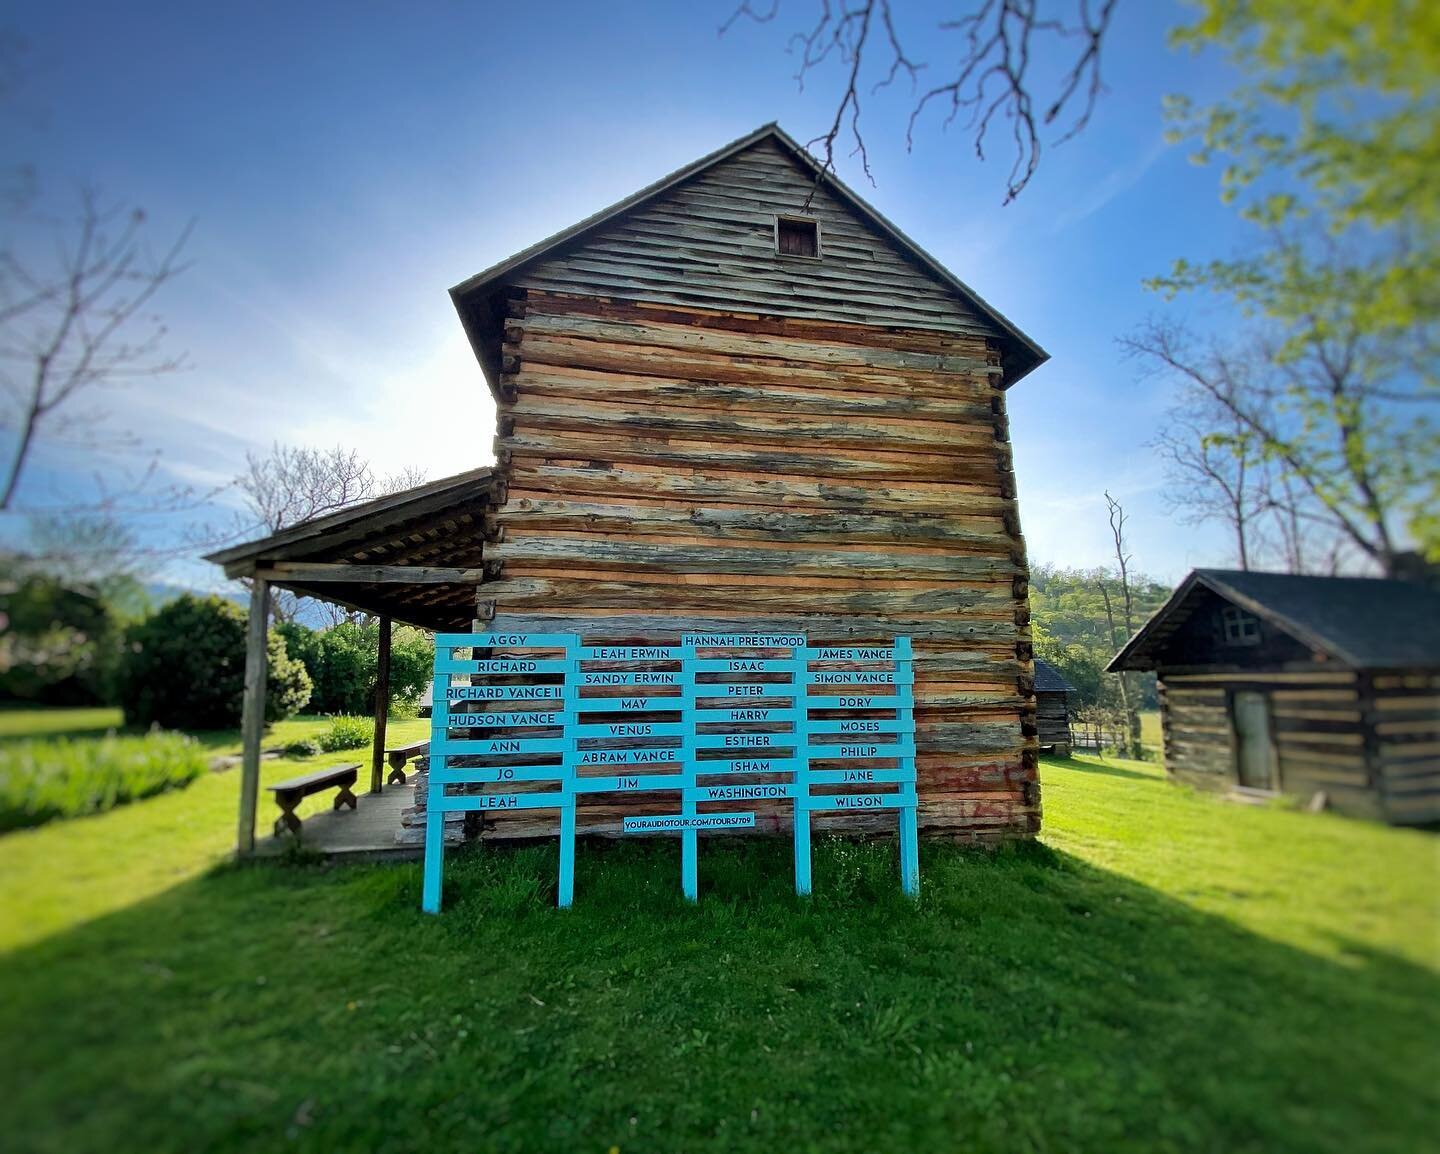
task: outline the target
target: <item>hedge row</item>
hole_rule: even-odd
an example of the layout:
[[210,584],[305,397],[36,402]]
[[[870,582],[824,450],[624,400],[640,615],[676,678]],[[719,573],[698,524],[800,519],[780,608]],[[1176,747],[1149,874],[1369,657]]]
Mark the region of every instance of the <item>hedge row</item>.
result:
[[188,785],[207,770],[208,759],[202,746],[182,734],[155,732],[141,736],[108,736],[99,740],[44,739],[8,742],[0,746],[0,832],[41,825],[52,820],[102,812],[119,805]]

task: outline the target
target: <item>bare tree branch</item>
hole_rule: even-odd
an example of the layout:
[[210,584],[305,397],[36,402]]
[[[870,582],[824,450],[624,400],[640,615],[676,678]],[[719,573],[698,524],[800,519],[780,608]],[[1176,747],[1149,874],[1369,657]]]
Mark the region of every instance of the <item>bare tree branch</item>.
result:
[[184,366],[184,357],[162,353],[165,324],[146,310],[159,290],[186,270],[180,258],[192,229],[188,224],[166,251],[152,255],[143,240],[144,212],[102,206],[94,190],[82,190],[74,233],[58,235],[53,262],[40,268],[8,247],[0,251],[0,385],[14,402],[0,417],[0,427],[16,431],[0,486],[0,511],[11,509],[24,472],[39,438],[60,436],[97,420],[96,411],[75,411],[73,401],[88,390],[177,371]]
[[[209,531],[209,544],[245,539],[258,533],[272,533],[371,499],[412,488],[425,482],[424,470],[409,466],[390,476],[378,478],[369,462],[357,451],[339,446],[324,450],[286,446],[276,443],[267,455],[248,453],[246,470],[234,481],[245,507],[227,532]],[[307,599],[278,590],[272,608],[278,620],[293,619]],[[349,619],[351,614],[346,610],[340,619]]]
[[[1412,444],[1429,444],[1428,424],[1422,419],[1397,420],[1392,407],[1376,403],[1377,397],[1397,390],[1386,349],[1367,345],[1354,330],[1335,323],[1316,327],[1298,350],[1284,350],[1262,338],[1238,343],[1202,342],[1181,325],[1152,321],[1119,342],[1125,351],[1176,384],[1186,404],[1202,406],[1209,427],[1193,431],[1230,458],[1230,470],[1241,460],[1270,470],[1252,508],[1270,513],[1282,539],[1288,564],[1304,565],[1303,525],[1319,526],[1388,572],[1402,552],[1390,526],[1417,486],[1408,463],[1423,456]],[[1343,559],[1345,548],[1330,541],[1325,548],[1332,565]],[[1187,449],[1192,462],[1203,449]],[[1199,475],[1192,466],[1189,481]]]
[[[1006,204],[1018,197],[1038,169],[1044,129],[1060,125],[1054,144],[1064,143],[1086,128],[1104,91],[1101,69],[1102,51],[1118,0],[967,0],[971,10],[939,24],[937,30],[959,41],[959,56],[940,82],[918,92],[906,125],[906,149],[913,149],[916,125],[933,103],[943,109],[942,128],[959,120],[971,132],[977,157],[985,159],[988,135],[998,122],[1007,122],[1015,156],[1006,181]],[[838,61],[843,84],[828,130],[806,142],[828,172],[834,172],[837,142],[847,133],[867,177],[874,182],[861,121],[861,97],[867,74],[875,78],[867,88],[871,96],[905,76],[916,90],[920,73],[929,66],[908,54],[896,25],[894,0],[819,0],[817,17],[808,30],[791,35],[786,49],[800,58],[795,78],[801,86],[832,59]],[[1079,46],[1058,78],[1034,73],[1042,42],[1077,41]],[[762,10],[743,0],[719,30],[724,35],[742,16],[762,25],[773,21],[779,13],[779,0]],[[871,54],[879,52],[880,60],[869,68]],[[1051,96],[1038,95],[1049,84]]]
[[245,501],[249,516],[244,532],[258,528],[271,533],[377,496],[376,480],[370,465],[358,452],[337,446],[328,450],[289,447],[276,443],[268,455],[246,454],[247,469],[235,481]]
[[[1125,527],[1128,517],[1120,503],[1106,490],[1104,496],[1106,503],[1123,600],[1124,637],[1115,642],[1115,617],[1108,589],[1103,580],[1098,583],[1104,602],[1112,640],[1117,650],[1135,633],[1134,612],[1134,600],[1130,578],[1130,564],[1132,560],[1125,536]],[[1139,690],[1132,684],[1129,673],[1116,673],[1125,720],[1125,739],[1122,745],[1122,756],[1139,757],[1142,749],[1140,722],[1138,710]]]

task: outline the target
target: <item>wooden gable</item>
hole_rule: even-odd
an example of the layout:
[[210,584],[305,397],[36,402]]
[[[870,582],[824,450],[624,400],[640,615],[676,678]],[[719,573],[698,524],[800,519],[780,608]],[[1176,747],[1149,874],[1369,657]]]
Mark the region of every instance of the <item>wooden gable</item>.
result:
[[[988,341],[998,355],[1002,387],[1007,387],[1048,359],[1042,348],[819,164],[774,124],[765,126],[598,213],[456,285],[450,293],[493,392],[503,369],[500,349],[510,296],[528,291],[713,311],[731,316],[865,326],[898,333],[931,334]],[[819,226],[814,238],[787,236],[788,223],[813,221]]]
[[[527,270],[514,282],[526,288],[581,293],[666,304],[1001,337],[998,327],[822,184],[773,137],[766,137],[619,217],[570,249]],[[789,256],[777,252],[777,217],[813,217],[820,226],[820,257]]]
[[1158,667],[1214,666],[1268,667],[1290,662],[1308,662],[1316,659],[1316,654],[1280,626],[1261,618],[1212,589],[1197,586],[1191,593],[1173,627],[1153,648],[1153,659]]

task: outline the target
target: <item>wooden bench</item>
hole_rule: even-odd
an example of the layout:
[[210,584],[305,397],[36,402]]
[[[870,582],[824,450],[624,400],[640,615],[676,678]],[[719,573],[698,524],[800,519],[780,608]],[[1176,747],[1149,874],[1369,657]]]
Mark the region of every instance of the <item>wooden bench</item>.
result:
[[385,753],[390,767],[387,784],[405,784],[407,779],[404,767],[409,760],[426,755],[428,752],[430,741],[426,739],[409,745],[386,749]]
[[268,787],[283,812],[274,824],[274,832],[277,837],[286,829],[299,837],[302,823],[293,811],[306,797],[338,787],[339,791],[332,807],[337,810],[343,805],[347,805],[354,811],[357,807],[357,798],[353,791],[361,765],[356,763],[328,767]]

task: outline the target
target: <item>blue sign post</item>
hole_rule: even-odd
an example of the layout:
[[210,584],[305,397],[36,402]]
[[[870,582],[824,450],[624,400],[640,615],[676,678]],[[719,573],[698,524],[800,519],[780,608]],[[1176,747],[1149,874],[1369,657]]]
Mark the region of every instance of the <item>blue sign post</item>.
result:
[[[623,833],[680,833],[683,891],[692,901],[698,896],[698,831],[754,828],[754,812],[699,810],[700,805],[788,799],[793,810],[796,893],[811,893],[810,813],[899,810],[902,889],[918,893],[918,850],[911,639],[874,647],[810,647],[804,636],[685,635],[678,646],[583,645],[575,634],[437,634],[422,908],[437,913],[441,901],[444,817],[447,812],[558,809],[560,828],[559,906],[573,901],[577,798],[590,794],[635,795],[664,791],[679,794],[679,814],[635,814],[622,818]],[[457,653],[502,651],[504,656],[457,657]]]
[[[912,896],[918,893],[918,831],[913,708],[913,669],[910,637],[899,637],[889,647],[820,647],[804,649],[806,686],[818,689],[806,697],[804,788],[795,805],[795,860],[797,893],[810,893],[810,813],[826,811],[860,812],[883,809],[899,809],[902,889]],[[814,794],[813,786],[871,786],[884,784],[898,785],[897,791]],[[844,765],[854,761],[895,763],[884,768]],[[844,668],[853,665],[890,664],[890,670]],[[841,713],[839,719],[813,719],[809,712]]]
[[[574,794],[575,653],[577,640],[573,635],[437,634],[436,639],[422,908],[429,913],[441,909],[445,813],[493,810],[560,809],[561,820],[560,906],[569,906],[573,896]],[[500,648],[511,654],[518,650],[560,651],[561,657],[458,658],[455,652]],[[451,794],[446,786],[501,785],[501,791]],[[541,791],[510,792],[509,786],[554,781],[557,787]],[[451,736],[454,728],[468,731],[465,737]],[[467,736],[473,730],[481,730],[483,738]],[[469,684],[455,684],[458,676]]]

